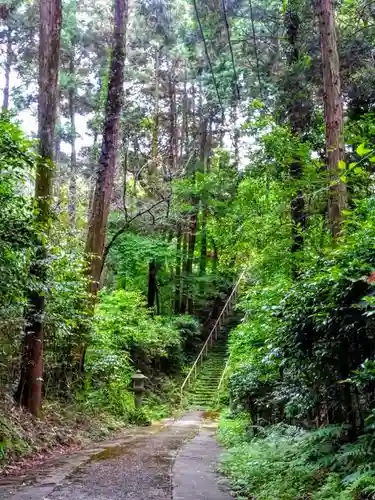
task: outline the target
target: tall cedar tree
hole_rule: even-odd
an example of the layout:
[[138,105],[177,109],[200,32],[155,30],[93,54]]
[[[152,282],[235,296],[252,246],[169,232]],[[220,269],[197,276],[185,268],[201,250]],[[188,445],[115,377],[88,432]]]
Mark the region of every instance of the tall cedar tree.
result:
[[62,21],[61,0],[40,0],[39,68],[38,134],[39,138],[39,159],[37,168],[35,188],[36,220],[40,232],[38,237],[35,258],[30,269],[31,280],[40,284],[37,288],[29,291],[29,304],[26,321],[20,381],[15,396],[17,401],[35,415],[39,414],[42,397],[43,367],[43,345],[44,337],[43,318],[45,307],[45,301],[43,290],[47,277],[47,267],[46,262],[47,252],[45,240],[49,233],[51,217],[52,183],[53,170],[52,166],[58,95],[58,81],[61,25]]
[[[177,240],[176,247],[176,266],[175,307],[175,314],[184,313],[186,310],[187,297],[186,296],[187,291],[186,286],[186,265],[185,267],[187,246],[186,233],[184,225],[181,221],[178,221],[177,226],[177,232],[176,236]],[[182,112],[182,123],[180,147],[181,152],[180,159],[180,168],[184,163],[188,164],[189,140],[189,133],[188,110],[189,105],[187,85],[188,79],[188,71],[185,65],[183,76]]]
[[[151,162],[149,162],[149,185],[152,186],[153,182],[153,177],[156,173],[157,167],[157,159],[159,152],[159,92],[160,64],[161,50],[158,46],[155,51],[155,89],[154,98],[154,123],[152,133],[151,156]],[[149,308],[153,308],[157,297],[157,265],[155,259],[151,259],[149,263],[148,282],[148,299],[147,303]]]
[[5,80],[3,92],[3,101],[2,110],[3,112],[7,111],[9,107],[10,89],[10,76],[12,64],[13,57],[12,28],[11,19],[8,20],[7,33],[6,56],[4,72],[4,80]]
[[114,9],[114,26],[113,45],[111,57],[110,73],[101,151],[89,223],[89,227],[86,244],[86,252],[89,256],[89,276],[91,280],[90,292],[95,296],[98,290],[101,275],[107,223],[113,186],[119,137],[119,128],[121,112],[123,104],[123,91],[125,56],[126,30],[128,14],[128,5],[127,0],[115,0]]
[[344,159],[343,122],[343,106],[341,92],[340,68],[336,36],[335,13],[333,0],[315,0],[315,8],[319,23],[322,66],[323,74],[326,150],[330,183],[330,191],[328,203],[328,221],[333,237],[337,237],[339,233],[347,196],[345,184],[338,179],[339,162]]
[[[189,314],[194,314],[194,293],[192,283],[195,250],[198,228],[198,221],[200,198],[197,194],[192,194],[191,199],[192,208],[191,210],[189,226],[188,247],[186,265],[186,275],[188,279],[188,289],[186,309]],[[203,115],[202,106],[201,109],[201,114],[202,112],[200,127],[200,146],[199,167],[200,172],[204,171],[204,164],[207,135],[207,120]],[[194,170],[192,176],[192,180],[195,187],[196,183],[196,174]]]
[[[289,1],[285,19],[287,34],[287,39],[289,43],[289,53],[288,62],[290,74],[287,81],[288,103],[288,117],[291,130],[298,139],[302,138],[303,134],[306,130],[310,117],[303,100],[305,94],[304,89],[305,85],[303,77],[299,68],[301,58],[299,42],[301,20],[297,9],[296,2],[292,0]],[[303,175],[303,163],[300,152],[298,149],[294,151],[294,155],[290,165],[290,178],[295,182],[296,192],[291,202],[292,241],[291,250],[292,254],[303,250],[303,232],[306,228],[306,218],[304,197],[301,189],[298,185]],[[293,274],[295,277],[298,273],[295,260],[293,263]]]
[[75,65],[76,51],[75,46],[77,33],[76,32],[77,27],[76,24],[76,5],[74,5],[74,31],[71,35],[70,45],[71,45],[69,57],[69,77],[70,79],[68,93],[68,103],[70,123],[70,139],[71,147],[70,168],[69,191],[69,197],[68,210],[71,227],[75,229],[76,223],[77,186],[77,163],[76,140],[76,125],[75,121],[76,109],[76,69]]

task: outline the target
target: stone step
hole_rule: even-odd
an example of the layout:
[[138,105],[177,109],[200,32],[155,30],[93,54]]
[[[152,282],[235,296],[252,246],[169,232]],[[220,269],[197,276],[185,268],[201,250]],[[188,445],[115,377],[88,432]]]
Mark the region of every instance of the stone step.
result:
[[196,387],[202,385],[204,386],[213,385],[220,380],[220,379],[222,372],[220,372],[216,375],[211,377],[204,378],[206,379],[199,378],[194,385],[194,387]]
[[207,393],[211,393],[216,391],[217,389],[218,384],[214,385],[216,386],[212,386],[207,388],[205,387],[207,386],[195,387],[193,391],[189,391],[190,394]]
[[190,394],[207,393],[211,393],[216,391],[218,383],[217,385],[207,388],[205,386],[199,387],[195,387],[193,391],[189,391]]
[[203,392],[209,392],[212,390],[216,390],[219,382],[219,380],[218,379],[217,383],[210,386],[203,385],[199,386],[198,384],[196,387],[195,385],[193,390],[189,391],[190,393]]
[[201,385],[201,386],[198,385],[194,386],[194,389],[188,392],[191,392],[189,393],[204,392],[209,392],[213,390],[216,390],[218,386],[219,380],[217,380],[217,384],[213,384],[209,386],[205,385]]

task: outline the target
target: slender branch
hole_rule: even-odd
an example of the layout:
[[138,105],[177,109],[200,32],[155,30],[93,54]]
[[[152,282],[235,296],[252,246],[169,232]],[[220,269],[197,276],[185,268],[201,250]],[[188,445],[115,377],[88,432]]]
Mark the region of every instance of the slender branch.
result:
[[103,253],[102,264],[102,271],[109,252],[112,247],[119,236],[125,232],[128,228],[131,222],[132,222],[139,217],[149,212],[154,221],[155,220],[154,215],[150,212],[152,210],[161,204],[169,201],[169,196],[168,198],[164,198],[160,200],[151,206],[139,212],[134,216],[127,221],[113,236],[106,246]]
[[[156,220],[154,215],[151,211],[155,208],[161,204],[165,202],[167,203],[167,219],[169,216],[171,195],[161,199],[155,203],[151,206],[144,209],[137,213],[136,215],[129,219],[127,219],[127,210],[125,213],[125,224],[113,235],[111,239],[105,247],[103,254],[102,261],[102,265],[101,270],[103,270],[105,262],[110,250],[120,235],[124,233],[128,228],[129,226],[134,220],[147,213],[151,215],[154,225]],[[197,149],[194,149],[188,159],[185,165],[183,170],[185,170],[192,159]],[[144,164],[138,172],[138,173],[134,175],[134,181],[136,179],[142,169],[147,164]]]

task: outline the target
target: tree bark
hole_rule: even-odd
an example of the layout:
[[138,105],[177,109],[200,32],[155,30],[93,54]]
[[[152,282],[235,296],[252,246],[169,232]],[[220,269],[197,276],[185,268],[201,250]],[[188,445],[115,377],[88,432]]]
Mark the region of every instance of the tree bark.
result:
[[36,223],[44,237],[38,236],[35,257],[30,269],[31,280],[39,284],[29,292],[29,305],[26,317],[26,322],[20,380],[15,396],[16,400],[33,414],[38,415],[40,410],[42,395],[43,371],[44,312],[45,306],[44,289],[47,276],[47,251],[45,241],[45,237],[49,232],[51,220],[52,182],[53,171],[52,167],[58,93],[58,82],[60,43],[60,36],[62,19],[61,0],[40,0],[39,68],[38,132],[40,161],[38,161],[35,186]]
[[328,170],[330,183],[328,205],[328,221],[332,235],[335,239],[339,234],[347,199],[346,186],[339,178],[339,162],[344,159],[343,122],[343,106],[341,92],[341,84],[339,58],[337,49],[335,15],[333,0],[315,0],[315,8],[319,23],[321,52],[323,75],[326,148],[328,163]]
[[182,119],[181,150],[181,166],[185,160],[187,161],[189,154],[189,137],[188,108],[188,89],[187,91],[188,71],[186,65],[184,71],[183,92],[183,96],[182,111],[183,115]]
[[[158,148],[159,126],[159,87],[160,53],[161,49],[157,46],[155,53],[155,80],[154,103],[154,123],[152,137],[152,158],[155,159],[158,154]],[[152,170],[154,170],[155,166],[154,164]]]
[[7,45],[6,49],[5,74],[5,81],[3,93],[3,103],[2,110],[3,112],[8,111],[9,107],[10,89],[10,76],[12,64],[13,55],[12,38],[12,33],[11,22],[9,19],[7,30]]
[[168,84],[169,88],[170,119],[169,121],[170,125],[169,155],[169,163],[170,173],[169,177],[171,177],[176,170],[178,151],[177,126],[177,111],[176,100],[175,77],[175,71],[174,62],[172,62],[170,68]]
[[61,89],[59,89],[56,107],[56,122],[54,140],[54,155],[53,153],[54,168],[52,184],[53,192],[53,196],[55,200],[56,211],[56,215],[59,215],[61,208],[61,201],[62,173],[62,168],[60,164],[61,150],[61,108]]
[[95,129],[94,134],[93,143],[90,156],[90,169],[91,169],[89,181],[89,187],[87,205],[87,217],[89,221],[92,213],[93,202],[95,189],[96,173],[98,161],[98,133]]
[[69,193],[68,211],[71,228],[75,228],[76,224],[76,215],[77,193],[77,166],[76,143],[75,107],[76,94],[74,77],[75,75],[75,62],[74,60],[75,56],[74,45],[70,56],[69,71],[71,79],[68,95],[69,105],[70,129],[71,154],[70,163]]
[[95,296],[99,288],[100,277],[102,269],[102,261],[104,249],[107,224],[114,179],[117,151],[119,139],[119,128],[120,118],[123,102],[123,92],[124,74],[126,29],[128,6],[127,0],[115,0],[115,20],[108,90],[101,151],[95,189],[90,217],[86,246],[86,252],[89,258],[89,266],[88,273],[91,279],[90,292]]

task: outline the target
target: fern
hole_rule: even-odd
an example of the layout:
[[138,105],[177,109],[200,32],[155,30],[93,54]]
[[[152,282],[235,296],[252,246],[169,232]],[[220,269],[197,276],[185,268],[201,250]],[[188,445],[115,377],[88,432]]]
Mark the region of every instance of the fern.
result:
[[347,431],[341,426],[331,426],[313,431],[305,431],[293,426],[282,424],[262,429],[258,436],[251,438],[244,431],[244,416],[241,421],[230,420],[230,426],[227,419],[222,418],[220,427],[219,436],[224,436],[223,442],[229,449],[222,458],[221,468],[231,479],[235,491],[243,498],[262,500],[361,500],[375,498],[375,454],[374,437],[370,434],[365,434],[355,443],[340,445]]

